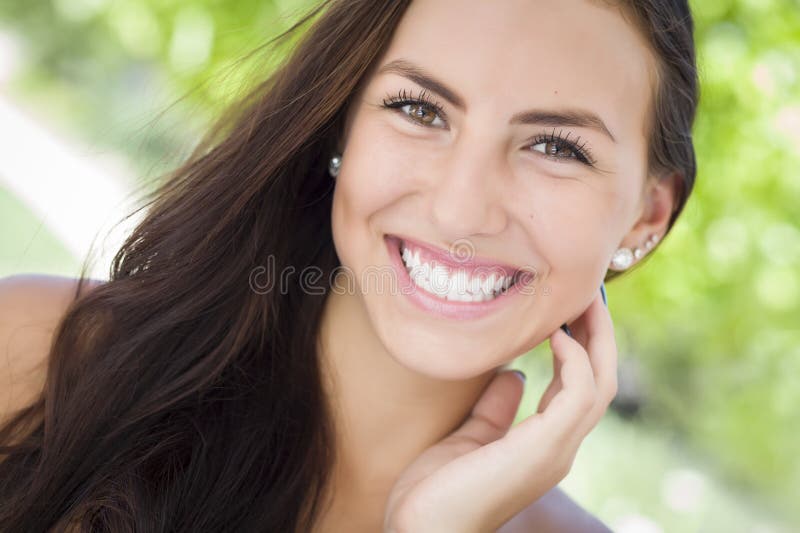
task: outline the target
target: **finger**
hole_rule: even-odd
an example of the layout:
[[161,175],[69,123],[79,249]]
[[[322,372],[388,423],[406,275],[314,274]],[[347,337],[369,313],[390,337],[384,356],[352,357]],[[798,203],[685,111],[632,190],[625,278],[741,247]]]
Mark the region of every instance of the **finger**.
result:
[[[417,485],[447,464],[454,461],[472,461],[470,452],[482,450],[486,444],[495,441],[507,432],[507,428],[512,424],[524,389],[522,380],[510,371],[496,373],[487,385],[470,413],[459,427],[438,443],[425,451],[404,474],[403,484],[395,485],[395,490],[403,491],[405,487]],[[480,473],[480,465],[470,465],[467,471],[472,475]],[[433,502],[428,498],[418,503],[429,509]],[[441,487],[434,486],[434,494],[440,493]],[[414,492],[424,494],[418,487]],[[467,488],[462,486],[459,490]]]
[[586,313],[586,329],[588,338],[587,351],[592,368],[600,400],[605,404],[610,403],[617,391],[617,370],[618,352],[615,337],[613,322],[608,309],[602,302],[602,298],[599,294],[592,303]]
[[[558,401],[564,404],[565,412],[574,415],[565,419],[567,429],[572,424],[573,436],[581,440],[599,420],[616,393],[616,361],[617,353],[613,330],[613,326],[608,309],[603,302],[602,294],[599,290],[594,300],[578,320],[579,324],[576,328],[578,335],[571,337],[556,332],[551,338],[551,347],[557,360],[564,360],[562,356],[569,354],[571,349],[583,354],[582,360],[588,362],[594,386],[586,385],[570,394],[562,379],[561,391],[556,390],[556,384],[551,383],[540,402],[541,413],[547,413],[551,404],[562,394],[567,398]],[[581,336],[585,337],[585,348],[579,341]],[[555,344],[561,341],[564,346],[560,348]],[[575,416],[583,417],[576,420]]]
[[584,435],[589,433],[602,417],[617,391],[617,349],[614,334],[613,325],[608,308],[602,301],[602,295],[599,291],[595,298],[579,319],[575,329],[585,337],[585,347],[594,379],[596,393],[594,403],[577,432],[578,435]]
[[553,354],[552,355],[553,376],[548,386],[543,394],[537,407],[537,413],[543,412],[554,396],[562,386],[560,377],[561,367],[561,360]]
[[[457,457],[420,483],[434,486],[433,494],[447,494],[447,501],[432,502],[426,499],[425,504],[442,507],[457,506],[468,524],[471,517],[485,516],[488,509],[514,508],[540,497],[541,486],[549,488],[562,479],[574,459],[583,434],[585,420],[595,403],[596,395],[595,379],[588,355],[582,345],[559,328],[549,338],[554,357],[554,368],[560,369],[554,377],[553,387],[556,391],[543,413],[538,413],[508,429],[515,415],[508,409],[506,418],[497,414],[504,409],[493,406],[498,394],[497,384],[502,375],[495,378],[462,427],[451,435],[456,441],[481,442],[488,443]],[[462,472],[469,472],[471,483],[464,483]],[[484,491],[487,486],[495,486],[491,494]],[[531,484],[531,475],[536,476],[539,483]],[[504,479],[502,484],[496,485],[497,479]]]
[[[581,344],[590,356],[590,361],[593,354],[589,345],[591,339],[598,333],[604,333],[603,328],[610,325],[612,338],[613,336],[613,325],[608,308],[602,303],[602,293],[598,291],[591,303],[577,319],[572,322],[569,326],[573,334],[573,338]],[[597,319],[598,307],[601,314],[605,315],[604,319],[607,319],[607,324],[602,324],[598,325]],[[593,370],[597,370],[596,364],[592,363]]]
[[561,381],[559,376],[554,376],[543,394],[540,399],[539,403],[537,407],[537,413],[541,413],[545,410],[554,396],[558,393],[562,386]]
[[[586,314],[593,301],[587,306],[580,315],[571,322],[568,323],[573,338],[581,344],[586,350],[588,337],[586,325]],[[599,291],[595,296],[602,296]]]
[[578,343],[559,328],[550,337],[551,348],[561,367],[558,377],[560,386],[551,384],[543,399],[544,409],[540,412],[527,418],[512,428],[507,438],[519,439],[523,442],[535,442],[537,446],[553,456],[573,453],[572,449],[577,447],[584,436],[585,419],[595,403],[595,390],[594,379],[586,352]]
[[[551,487],[561,480],[574,460],[579,445],[588,431],[586,421],[596,403],[597,393],[594,372],[589,355],[582,345],[559,328],[549,338],[554,357],[554,367],[559,369],[545,393],[545,411],[529,417],[507,431],[505,435],[451,462],[426,481],[436,485],[442,494],[442,483],[447,485],[447,502],[435,502],[443,507],[457,505],[468,524],[471,516],[485,516],[488,509],[505,509],[507,513],[541,496],[541,486]],[[485,423],[479,415],[479,403],[465,427],[475,426],[461,433],[474,436]],[[469,471],[474,483],[464,483],[455,476],[447,477],[450,472]],[[493,483],[495,488],[490,495],[483,489]],[[532,474],[541,482],[534,485],[530,482]],[[502,484],[496,485],[496,479],[504,479]],[[486,432],[491,433],[491,428],[483,428]]]
[[559,375],[561,387],[551,400],[542,414],[552,420],[552,430],[566,438],[572,434],[582,425],[582,421],[594,404],[596,392],[595,380],[592,369],[587,353],[577,341],[564,333],[561,329],[557,329],[550,337],[550,345],[554,355],[560,360],[561,368]]
[[493,441],[505,435],[515,418],[524,390],[524,385],[521,379],[512,371],[503,371],[496,374],[473,407],[465,422],[456,430],[448,436],[448,440],[467,440],[481,446]]
[[[562,479],[574,458],[583,435],[576,435],[594,399],[594,380],[586,352],[578,343],[559,328],[551,337],[551,348],[560,365],[559,379],[562,384],[543,413],[530,416],[513,427],[501,438],[460,457],[440,470],[435,477],[438,484],[447,483],[446,473],[451,470],[470,471],[474,484],[455,483],[447,488],[448,500],[445,505],[453,505],[455,501],[470,502],[461,507],[482,516],[488,508],[512,507],[540,498],[542,487],[551,488]],[[485,486],[494,486],[490,494],[485,491]],[[504,483],[497,485],[497,479],[502,479]],[[531,483],[532,476],[536,478],[537,483]]]

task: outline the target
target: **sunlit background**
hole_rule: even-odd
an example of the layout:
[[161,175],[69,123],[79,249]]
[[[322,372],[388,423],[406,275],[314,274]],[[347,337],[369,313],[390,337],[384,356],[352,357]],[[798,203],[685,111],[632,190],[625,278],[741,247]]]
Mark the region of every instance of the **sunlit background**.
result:
[[[607,285],[620,351],[620,389],[612,408],[586,440],[561,488],[618,532],[800,532],[800,167],[800,3],[796,0],[696,0],[694,6],[702,88],[701,106],[695,130],[699,167],[697,186],[684,214],[652,260],[626,278]],[[246,80],[269,68],[263,59],[234,62],[287,26],[309,1],[241,0],[14,0],[0,3],[0,277],[24,271],[76,276],[91,245],[98,258],[91,275],[107,279],[108,261],[135,218],[113,228],[151,182],[186,156],[215,112],[240,92]],[[546,343],[515,364],[528,373],[528,385],[518,420],[533,412],[551,375],[551,360]]]

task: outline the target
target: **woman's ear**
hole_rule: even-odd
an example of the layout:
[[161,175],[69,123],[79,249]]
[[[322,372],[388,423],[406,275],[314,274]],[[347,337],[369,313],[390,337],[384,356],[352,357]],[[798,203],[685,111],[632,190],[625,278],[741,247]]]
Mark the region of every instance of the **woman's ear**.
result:
[[647,179],[643,190],[642,203],[639,218],[624,239],[622,245],[628,245],[634,247],[644,243],[651,234],[655,234],[660,238],[666,233],[672,215],[678,208],[683,189],[683,177],[678,171],[659,176],[652,176]]

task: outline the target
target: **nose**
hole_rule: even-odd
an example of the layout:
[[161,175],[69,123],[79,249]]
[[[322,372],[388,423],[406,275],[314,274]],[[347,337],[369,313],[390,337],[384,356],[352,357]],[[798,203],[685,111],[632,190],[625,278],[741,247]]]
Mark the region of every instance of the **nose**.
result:
[[454,239],[481,234],[489,235],[498,233],[504,229],[507,223],[507,212],[502,200],[504,163],[495,148],[487,147],[489,143],[476,138],[471,141],[464,136],[455,145],[433,177],[429,191],[430,213],[432,220],[443,236]]

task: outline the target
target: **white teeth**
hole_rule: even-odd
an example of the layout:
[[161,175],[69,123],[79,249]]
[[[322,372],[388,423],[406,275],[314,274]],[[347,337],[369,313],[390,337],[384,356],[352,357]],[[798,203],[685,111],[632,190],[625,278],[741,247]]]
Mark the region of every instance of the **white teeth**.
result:
[[506,277],[502,277],[497,279],[494,285],[494,290],[495,292],[499,292],[501,290]]
[[487,294],[491,294],[493,291],[494,279],[494,275],[488,277],[483,279],[482,284],[482,291]]
[[474,295],[483,294],[482,287],[482,283],[479,277],[475,276],[470,281],[468,290]]
[[434,288],[431,292],[443,298],[449,293],[451,286],[455,286],[455,283],[451,282],[451,279],[448,268],[441,265],[437,265],[432,269],[430,278],[430,285]]
[[424,290],[441,298],[453,301],[476,302],[491,300],[507,289],[513,282],[513,278],[496,273],[471,276],[465,271],[460,269],[452,271],[445,265],[429,263],[421,260],[419,248],[413,251],[402,245],[401,250],[401,256],[412,280]]
[[458,288],[459,292],[463,294],[467,292],[468,283],[467,276],[466,272],[462,270],[458,270],[455,275],[454,279],[456,288]]
[[434,290],[427,279],[423,277],[422,276],[419,280],[418,285],[424,289],[429,292],[434,292]]
[[448,300],[460,300],[460,296],[458,291],[458,287],[454,284],[450,285],[449,290],[446,296]]
[[417,285],[421,285],[423,282],[427,283],[427,278],[424,273],[424,270],[418,266],[414,266],[409,272],[411,278]]

